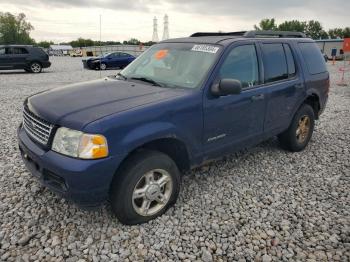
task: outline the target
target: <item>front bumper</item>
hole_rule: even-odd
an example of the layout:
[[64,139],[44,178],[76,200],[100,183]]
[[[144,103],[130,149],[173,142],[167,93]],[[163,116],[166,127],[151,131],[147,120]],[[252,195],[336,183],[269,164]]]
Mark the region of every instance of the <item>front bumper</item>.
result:
[[24,162],[28,170],[39,180],[41,184],[65,198],[83,207],[90,207],[99,206],[108,199],[109,188],[114,174],[122,159],[117,157],[112,157],[96,160],[85,160],[77,159],[61,155],[50,150],[46,151],[33,142],[28,136],[21,126],[18,131],[19,148]]

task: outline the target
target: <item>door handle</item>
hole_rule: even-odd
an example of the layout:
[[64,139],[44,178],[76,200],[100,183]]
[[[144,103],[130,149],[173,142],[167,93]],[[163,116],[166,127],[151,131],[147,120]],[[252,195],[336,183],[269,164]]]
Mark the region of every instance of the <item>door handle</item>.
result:
[[304,88],[304,84],[300,83],[299,84],[295,84],[294,87],[297,89],[303,89]]
[[264,99],[264,94],[257,94],[259,95],[255,95],[251,97],[251,100],[254,101],[260,100]]

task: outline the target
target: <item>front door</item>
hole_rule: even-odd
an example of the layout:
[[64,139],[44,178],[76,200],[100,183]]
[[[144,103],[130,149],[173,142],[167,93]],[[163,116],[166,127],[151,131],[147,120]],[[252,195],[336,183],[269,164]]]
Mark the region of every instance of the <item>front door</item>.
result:
[[266,87],[261,85],[259,67],[260,62],[258,58],[257,47],[254,43],[248,42],[234,45],[230,51],[223,56],[226,56],[216,72],[216,79],[213,83],[217,83],[222,79],[235,79],[241,81],[242,85],[242,92],[237,95],[232,95],[216,97],[210,94],[210,90],[204,100],[204,134],[203,139],[204,149],[204,153],[214,158],[216,152],[221,154],[223,149],[231,151],[256,143],[258,139],[263,133],[263,129],[266,106]]
[[8,52],[9,48],[7,47],[0,47],[0,69],[11,69],[10,60]]

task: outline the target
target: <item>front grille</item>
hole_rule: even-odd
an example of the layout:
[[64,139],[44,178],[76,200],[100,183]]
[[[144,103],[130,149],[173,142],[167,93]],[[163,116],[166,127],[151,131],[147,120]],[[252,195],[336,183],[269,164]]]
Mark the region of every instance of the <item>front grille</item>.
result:
[[37,116],[28,110],[28,108],[24,107],[23,114],[23,126],[28,135],[29,135],[35,140],[42,144],[47,145],[50,138],[51,132],[53,128],[53,125]]

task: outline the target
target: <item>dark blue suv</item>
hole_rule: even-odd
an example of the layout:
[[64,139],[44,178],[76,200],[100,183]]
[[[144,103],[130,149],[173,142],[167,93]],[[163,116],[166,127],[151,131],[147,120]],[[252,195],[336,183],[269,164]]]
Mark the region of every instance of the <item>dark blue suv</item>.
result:
[[145,222],[162,214],[176,201],[180,188],[181,174],[193,167],[200,165],[204,162],[253,145],[277,135],[283,147],[294,152],[304,150],[313,134],[314,124],[326,106],[329,88],[329,77],[322,54],[314,41],[299,33],[253,31],[233,33],[197,33],[187,38],[167,40],[153,46],[117,75],[103,79],[51,90],[31,96],[24,101],[23,122],[18,129],[19,147],[27,168],[47,187],[81,206],[97,206],[109,200],[113,211],[122,223],[133,224]]

